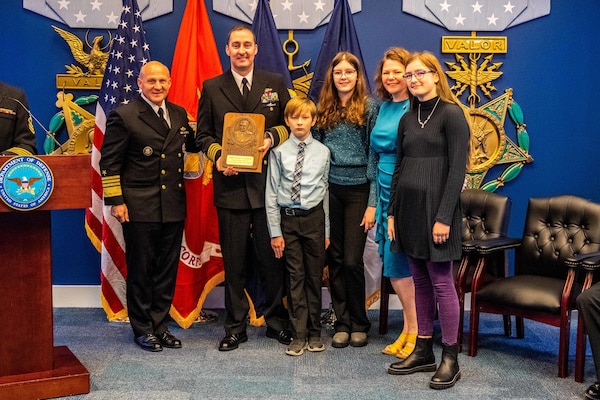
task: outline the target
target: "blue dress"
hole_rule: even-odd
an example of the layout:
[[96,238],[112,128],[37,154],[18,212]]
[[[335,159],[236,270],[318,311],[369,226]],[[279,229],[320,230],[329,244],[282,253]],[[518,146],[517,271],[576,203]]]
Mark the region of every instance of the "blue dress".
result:
[[382,104],[374,127],[371,133],[370,144],[370,163],[376,165],[376,169],[372,168],[377,175],[370,179],[376,179],[378,199],[375,218],[377,223],[376,227],[375,240],[378,244],[378,251],[383,261],[384,276],[392,278],[401,278],[411,276],[407,258],[404,253],[392,252],[390,248],[390,241],[387,234],[387,212],[389,203],[392,178],[396,161],[396,153],[399,121],[409,108],[409,99],[401,102],[393,102],[389,100]]

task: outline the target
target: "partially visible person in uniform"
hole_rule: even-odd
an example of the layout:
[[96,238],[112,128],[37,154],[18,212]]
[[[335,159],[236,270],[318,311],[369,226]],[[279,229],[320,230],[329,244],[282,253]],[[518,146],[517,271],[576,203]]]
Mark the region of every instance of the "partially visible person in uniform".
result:
[[328,180],[330,160],[330,153],[327,147],[312,138],[311,128],[316,122],[316,105],[308,98],[295,98],[290,100],[285,110],[285,120],[292,133],[290,139],[272,151],[270,157],[265,200],[272,248],[277,258],[283,258],[288,274],[288,311],[294,335],[292,342],[285,352],[290,356],[301,356],[305,349],[312,352],[324,351],[325,347],[321,337],[322,278],[325,259],[325,251],[328,246],[330,233],[329,220]]
[[103,184],[105,205],[111,206],[111,213],[122,225],[126,249],[127,273],[127,307],[135,342],[144,350],[156,352],[166,348],[180,348],[183,344],[168,331],[169,311],[174,293],[186,211],[183,175],[183,150],[187,139],[187,150],[194,151],[193,130],[189,125],[186,111],[182,107],[166,101],[171,84],[169,69],[158,61],[150,61],[141,68],[138,85],[142,93],[137,99],[112,111],[108,116],[104,141],[101,150],[100,166]]
[[37,154],[36,141],[35,135],[28,104],[25,92],[18,87],[12,86],[0,81],[0,155],[24,156]]
[[[253,257],[257,260],[260,278],[265,298],[264,315],[267,327],[266,336],[287,345],[291,343],[288,314],[282,302],[284,290],[284,268],[281,261],[276,259],[271,248],[265,209],[265,190],[268,160],[267,151],[285,141],[289,135],[284,123],[284,111],[290,95],[281,75],[254,69],[254,59],[258,49],[253,32],[247,26],[237,25],[230,30],[225,50],[230,59],[231,68],[221,75],[204,82],[199,102],[196,142],[200,148],[215,165],[214,182],[214,202],[217,209],[220,241],[225,271],[225,306],[227,313],[224,325],[225,337],[220,341],[218,349],[223,352],[238,349],[239,344],[247,341],[247,318],[250,307],[245,290],[253,268]],[[240,172],[231,167],[226,167],[222,154],[224,116],[229,112],[261,114],[265,116],[265,127],[264,138],[258,150],[262,151],[263,159],[262,172]]]
[[600,283],[596,283],[580,294],[576,299],[577,308],[584,321],[591,348],[596,374],[596,382],[588,387],[584,393],[586,399],[596,400],[600,400]]

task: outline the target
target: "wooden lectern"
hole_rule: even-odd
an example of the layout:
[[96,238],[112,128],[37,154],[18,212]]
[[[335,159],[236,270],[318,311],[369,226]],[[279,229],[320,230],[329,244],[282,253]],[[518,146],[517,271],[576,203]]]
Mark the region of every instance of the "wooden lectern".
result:
[[[89,155],[72,155],[68,156],[39,156],[50,168],[54,177],[54,189],[49,199],[39,209],[28,211],[15,211],[0,200],[0,399],[27,399],[50,398],[89,393],[90,388],[89,373],[66,346],[54,347],[53,333],[52,277],[50,210],[87,208],[91,206],[91,160]],[[12,157],[1,156],[0,168]]]

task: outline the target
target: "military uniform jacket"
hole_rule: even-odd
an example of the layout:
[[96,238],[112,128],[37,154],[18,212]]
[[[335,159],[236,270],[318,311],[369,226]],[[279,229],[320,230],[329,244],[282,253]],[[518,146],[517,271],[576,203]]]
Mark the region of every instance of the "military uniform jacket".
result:
[[[288,131],[284,124],[284,109],[291,97],[281,75],[255,69],[250,93],[246,104],[230,70],[221,75],[204,82],[199,104],[196,143],[201,150],[214,162],[221,156],[224,117],[227,112],[250,113],[259,113],[265,115],[265,129],[271,132],[274,147],[288,138]],[[262,173],[240,173],[235,176],[225,176],[214,169],[214,201],[216,206],[231,209],[252,209],[264,207],[264,196],[266,184],[267,166],[268,156],[263,159]]]
[[183,108],[172,103],[166,103],[171,125],[169,131],[148,103],[140,96],[137,100],[119,107],[110,113],[107,120],[105,136],[101,151],[100,167],[103,181],[104,201],[106,205],[127,205],[131,222],[176,222],[184,220],[186,212],[184,182],[183,183],[184,154],[183,147],[189,135],[193,147],[193,132],[188,123],[187,114]]
[[26,109],[16,101],[10,98],[15,98],[29,108],[27,103],[25,94],[23,90],[0,82],[0,155],[28,155],[37,154],[36,144],[36,140],[30,115]]

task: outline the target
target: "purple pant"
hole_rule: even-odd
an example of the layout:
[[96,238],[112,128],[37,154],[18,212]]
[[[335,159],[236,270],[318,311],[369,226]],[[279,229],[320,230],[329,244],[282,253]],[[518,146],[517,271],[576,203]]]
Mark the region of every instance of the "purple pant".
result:
[[442,343],[452,345],[457,343],[459,320],[459,304],[453,276],[452,262],[435,262],[408,257],[415,287],[415,296],[418,327],[418,336],[433,336],[433,325],[437,302],[438,308],[438,315],[442,332]]

